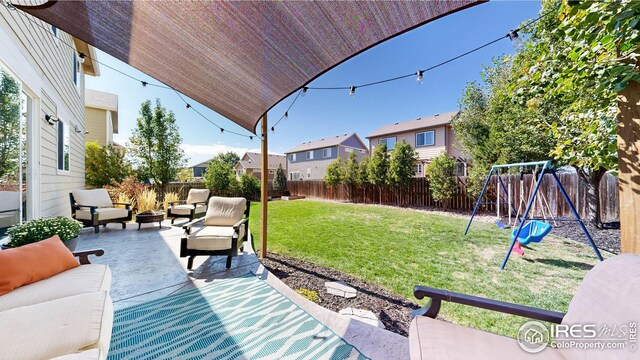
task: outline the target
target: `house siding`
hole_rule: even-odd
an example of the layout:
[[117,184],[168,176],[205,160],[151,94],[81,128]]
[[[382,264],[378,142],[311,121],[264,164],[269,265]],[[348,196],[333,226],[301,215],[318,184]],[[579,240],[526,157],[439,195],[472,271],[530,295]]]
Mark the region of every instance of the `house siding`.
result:
[[[358,142],[358,149],[341,145],[332,147],[332,156],[328,158],[322,158],[322,149],[314,150],[314,160],[306,160],[305,156],[306,152],[299,152],[297,156],[296,161],[292,162],[288,153],[287,164],[287,176],[289,180],[292,180],[292,173],[300,172],[301,180],[320,180],[324,178],[328,166],[339,157],[346,160],[349,157],[351,149],[357,156],[359,161],[368,154],[366,149],[361,149],[365,152],[359,152],[361,146]],[[307,172],[309,168],[310,173]],[[318,156],[321,158],[316,158]]]
[[[410,132],[406,132],[370,138],[371,153],[379,145],[380,139],[391,137],[396,137],[396,142],[399,143],[404,140],[413,147],[418,155],[418,161],[427,162],[441,154],[447,151],[447,144],[445,130],[445,126],[440,126],[441,127],[428,128],[416,130]],[[428,146],[416,147],[416,133],[433,130],[435,138],[434,145]]]
[[[18,11],[10,11],[4,7],[0,7],[0,63],[16,75],[17,79],[34,97],[34,111],[38,114],[30,120],[30,129],[38,135],[39,144],[30,144],[38,148],[29,155],[28,165],[30,174],[35,174],[33,199],[28,199],[28,218],[61,215],[70,216],[68,194],[71,190],[84,188],[84,132],[76,133],[75,128],[84,129],[84,74],[81,69],[78,87],[73,80],[73,58],[76,54],[72,38],[67,34],[59,30],[56,38],[46,30],[51,26],[34,18],[33,22],[20,15]],[[46,114],[55,114],[66,123],[69,129],[70,145],[70,171],[62,174],[57,171],[57,139],[56,126],[49,125],[44,118]]]
[[105,110],[93,108],[85,108],[86,129],[89,133],[85,135],[85,142],[95,142],[101,146],[105,146],[107,143],[107,111]]

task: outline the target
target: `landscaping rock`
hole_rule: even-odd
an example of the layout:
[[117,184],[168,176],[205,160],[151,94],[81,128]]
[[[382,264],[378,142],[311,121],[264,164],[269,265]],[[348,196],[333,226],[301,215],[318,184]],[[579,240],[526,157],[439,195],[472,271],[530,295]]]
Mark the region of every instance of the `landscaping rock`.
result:
[[350,307],[339,311],[339,314],[343,315],[351,318],[368,324],[374,326],[385,329],[385,325],[380,321],[378,319],[376,315],[372,312],[368,310],[356,309]]
[[343,282],[324,282],[328,293],[333,295],[340,296],[346,298],[355,298],[357,294],[357,290]]

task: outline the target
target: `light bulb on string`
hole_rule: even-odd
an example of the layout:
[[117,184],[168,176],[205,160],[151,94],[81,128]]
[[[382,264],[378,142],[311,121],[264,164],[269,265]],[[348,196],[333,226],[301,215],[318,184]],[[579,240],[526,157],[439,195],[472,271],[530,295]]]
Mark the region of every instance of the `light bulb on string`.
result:
[[224,133],[224,128],[220,128],[220,132],[223,133]]
[[82,64],[84,64],[86,55],[82,52],[80,52],[78,53],[79,61]]
[[511,41],[514,46],[517,47],[522,43],[522,40],[518,33],[518,29],[514,30],[512,30],[506,35]]
[[355,97],[355,92],[357,87],[355,86],[351,86],[350,89],[349,94],[351,97]]
[[192,107],[191,106],[188,102],[185,106],[185,109],[188,110]]
[[288,119],[288,111],[286,111],[284,115],[284,118],[285,120]]
[[146,87],[148,84],[149,83],[145,81],[141,81],[141,83],[142,87]]
[[300,95],[302,97],[304,97],[306,94],[308,90],[308,87],[304,86],[302,89],[302,91]]
[[416,81],[420,86],[423,82],[424,78],[423,73],[424,75],[424,71],[422,70],[418,70],[416,73]]

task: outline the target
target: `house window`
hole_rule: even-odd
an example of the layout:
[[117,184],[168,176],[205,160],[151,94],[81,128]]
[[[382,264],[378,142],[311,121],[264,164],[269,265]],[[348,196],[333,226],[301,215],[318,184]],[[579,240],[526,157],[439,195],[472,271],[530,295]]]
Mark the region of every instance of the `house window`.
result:
[[80,64],[76,53],[74,52],[72,57],[73,67],[73,80],[75,85],[78,86],[80,85]]
[[422,174],[422,164],[419,163],[414,165],[414,171],[416,176],[421,176]]
[[345,151],[348,153],[352,153],[354,150],[355,149],[349,148],[345,148]]
[[323,149],[323,158],[330,158],[332,155],[332,148],[327,148]]
[[396,137],[387,137],[389,138],[384,138],[380,139],[379,143],[381,144],[385,144],[387,146],[387,150],[389,150],[390,151],[395,149]]
[[299,171],[295,171],[290,173],[290,180],[293,181],[299,180],[301,179],[301,175]]
[[237,171],[237,175],[239,176],[243,175],[244,171],[244,169],[238,169]]
[[311,176],[311,168],[307,168],[307,178],[310,178]]
[[313,158],[313,151],[307,151],[306,154],[306,159],[308,160],[312,160]]
[[290,154],[289,157],[291,162],[297,161],[296,160],[296,154]]
[[68,172],[70,169],[70,145],[69,132],[68,125],[61,120],[60,119],[57,123],[57,167],[59,171],[63,171]]
[[428,131],[416,133],[416,147],[432,146],[435,145],[435,133],[432,129],[431,131]]

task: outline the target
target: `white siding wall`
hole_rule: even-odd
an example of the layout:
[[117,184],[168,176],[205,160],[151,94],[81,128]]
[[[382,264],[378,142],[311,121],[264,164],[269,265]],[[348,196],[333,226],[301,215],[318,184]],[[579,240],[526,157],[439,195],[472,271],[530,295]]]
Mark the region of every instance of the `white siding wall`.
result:
[[[0,62],[14,73],[25,88],[35,96],[35,110],[38,115],[31,120],[31,129],[34,133],[32,146],[37,148],[29,163],[37,192],[29,205],[35,209],[31,217],[62,215],[70,215],[68,193],[74,189],[84,188],[84,132],[76,133],[76,125],[79,129],[84,130],[84,73],[80,74],[80,86],[76,86],[73,80],[73,64],[72,59],[75,53],[71,37],[58,29],[57,39],[48,31],[49,25],[34,18],[35,24],[17,11],[11,11],[0,5]],[[57,139],[56,126],[51,126],[44,120],[45,114],[54,114],[65,121],[69,128],[70,144],[70,172],[63,174],[57,172]]]

